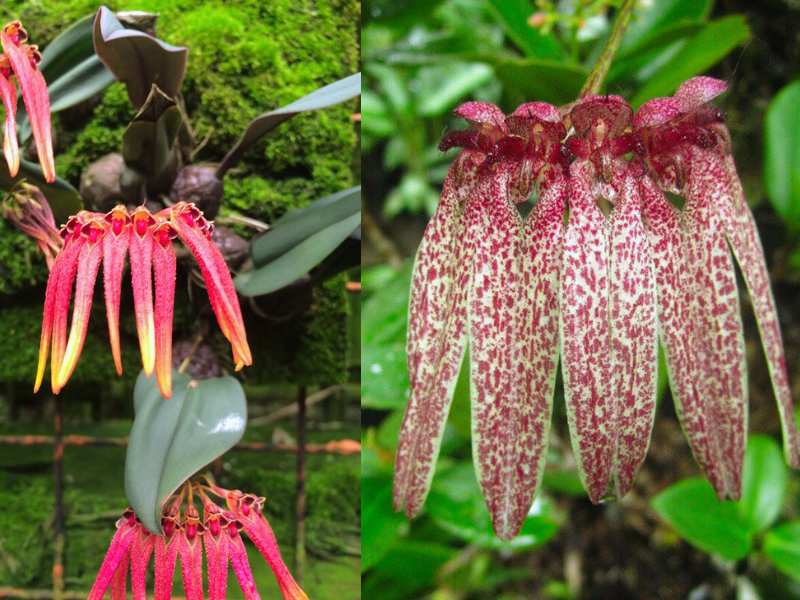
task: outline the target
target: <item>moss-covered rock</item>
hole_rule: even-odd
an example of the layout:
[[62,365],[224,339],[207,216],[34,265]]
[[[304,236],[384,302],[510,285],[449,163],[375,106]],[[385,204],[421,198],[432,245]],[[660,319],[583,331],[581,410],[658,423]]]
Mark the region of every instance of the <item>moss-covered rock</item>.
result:
[[[357,25],[361,14],[358,0],[287,0],[268,2],[258,0],[142,0],[134,2],[111,0],[105,3],[114,10],[143,10],[159,13],[156,35],[173,44],[187,46],[190,51],[183,96],[200,148],[194,161],[220,161],[253,118],[358,70]],[[226,178],[222,215],[235,211],[270,223],[288,210],[352,184],[357,138],[350,116],[353,103],[299,116],[283,125],[246,154]],[[330,382],[344,377],[346,304],[341,281],[315,291],[311,312],[291,322],[278,324],[250,319],[251,337],[257,347],[255,368],[249,370],[258,381],[292,380],[311,384]],[[55,120],[57,173],[78,187],[81,172],[93,161],[120,148],[123,131],[134,114],[122,84],[113,84],[96,103],[59,114]],[[96,0],[61,0],[56,11],[37,0],[16,0],[0,6],[0,19],[21,18],[34,42],[43,47],[69,23],[97,10]],[[6,305],[15,301],[7,296],[46,279],[46,271],[34,245],[0,221],[0,297]],[[36,352],[39,316],[24,326],[30,335],[18,356],[0,366],[0,379],[27,380],[31,371],[30,355]],[[0,345],[23,342],[5,330],[19,330],[18,313],[0,309]],[[108,368],[93,369],[91,336],[77,373],[101,380],[109,375]],[[189,337],[190,331],[176,331],[176,338]]]

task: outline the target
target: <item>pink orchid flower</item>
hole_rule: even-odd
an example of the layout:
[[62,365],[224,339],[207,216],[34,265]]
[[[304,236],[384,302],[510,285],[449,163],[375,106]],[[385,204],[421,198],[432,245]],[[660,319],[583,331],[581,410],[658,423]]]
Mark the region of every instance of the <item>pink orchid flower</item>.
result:
[[28,35],[18,20],[5,25],[0,32],[0,41],[3,51],[0,55],[0,98],[5,109],[4,144],[3,151],[11,177],[17,176],[20,164],[20,157],[16,129],[17,93],[14,79],[19,86],[28,115],[40,163],[46,182],[55,182],[55,170],[52,144],[49,96],[45,80],[37,66],[41,59],[37,46],[27,44]]
[[[161,600],[171,599],[176,564],[180,563],[181,577],[186,600],[202,600],[206,587],[208,600],[224,600],[227,596],[229,565],[233,571],[245,598],[251,600],[260,599],[241,534],[242,530],[255,545],[272,569],[285,600],[309,600],[290,574],[282,558],[272,531],[261,511],[264,498],[225,489],[215,485],[204,486],[192,482],[169,504],[162,517],[162,535],[150,533],[138,520],[132,510],[128,509],[117,523],[117,528],[89,595],[89,600],[101,600],[110,588],[113,598],[124,598],[129,573],[133,599],[147,598],[147,572],[150,558],[154,556],[154,599]],[[202,521],[193,500],[195,493],[199,496],[203,511]],[[212,500],[212,495],[222,499],[227,506],[227,510]],[[204,587],[203,574],[204,556],[207,581]]]
[[[131,212],[119,205],[106,214],[83,211],[70,218],[62,230],[64,245],[54,262],[47,283],[35,391],[41,386],[49,352],[51,360],[51,385],[54,393],[59,393],[74,372],[87,334],[94,287],[101,262],[103,266],[103,283],[111,350],[117,373],[122,373],[119,331],[119,310],[125,255],[129,254],[137,330],[143,367],[146,374],[155,373],[162,395],[167,398],[171,397],[172,349],[172,329],[176,263],[172,241],[176,236],[187,246],[199,264],[216,318],[224,335],[232,345],[233,359],[236,370],[252,363],[240,307],[230,274],[219,249],[211,240],[213,226],[192,203],[179,202],[154,214],[141,206]],[[73,287],[75,297],[70,331],[67,339],[67,323]]]
[[63,246],[63,241],[56,226],[53,213],[44,195],[36,186],[21,182],[9,195],[2,207],[2,215],[24,233],[35,240],[46,261],[48,269],[52,268],[55,258]]
[[[525,103],[507,118],[496,106],[469,102],[455,111],[471,123],[469,130],[447,134],[441,148],[463,147],[450,169],[438,207],[422,238],[412,277],[407,348],[411,393],[396,454],[394,505],[412,517],[421,511],[431,482],[439,446],[465,348],[469,343],[474,455],[477,475],[498,536],[507,540],[519,532],[541,479],[548,435],[556,367],[560,353],[569,428],[579,473],[592,502],[625,495],[646,455],[655,416],[658,339],[665,346],[672,392],[693,453],[721,498],[739,498],[746,433],[746,368],[737,290],[730,247],[742,269],[753,303],[783,424],[787,462],[800,467],[800,450],[778,321],[759,237],[729,152],[729,136],[720,113],[707,103],[724,90],[724,82],[701,76],[684,83],[674,97],[647,102],[635,116],[627,102],[618,96],[588,96],[563,111],[542,103]],[[534,191],[539,199],[528,219],[522,220],[514,206]],[[680,211],[666,199],[665,190],[686,197],[686,207]]]

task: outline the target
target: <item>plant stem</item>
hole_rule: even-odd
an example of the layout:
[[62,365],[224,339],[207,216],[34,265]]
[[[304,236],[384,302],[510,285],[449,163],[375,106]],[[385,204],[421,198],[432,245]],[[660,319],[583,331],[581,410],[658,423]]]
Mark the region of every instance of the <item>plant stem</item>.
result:
[[596,94],[598,93],[608,72],[614,57],[620,45],[623,34],[630,20],[635,4],[635,0],[624,0],[617,13],[613,27],[606,44],[602,52],[581,91],[579,97]]

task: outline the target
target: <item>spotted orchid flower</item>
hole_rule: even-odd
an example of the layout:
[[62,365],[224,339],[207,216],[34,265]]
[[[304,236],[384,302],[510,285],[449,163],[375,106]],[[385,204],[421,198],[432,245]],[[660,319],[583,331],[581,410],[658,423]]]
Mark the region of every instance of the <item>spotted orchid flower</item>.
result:
[[[540,481],[549,429],[553,390],[558,358],[558,287],[563,225],[565,182],[560,141],[564,134],[558,109],[543,103],[528,103],[507,117],[495,106],[469,102],[455,112],[472,123],[469,130],[447,134],[441,148],[463,147],[447,176],[440,204],[425,233],[415,262],[409,312],[408,357],[411,393],[398,448],[394,488],[394,505],[412,517],[420,511],[428,491],[446,418],[467,341],[470,347],[470,374],[473,405],[473,442],[477,474],[499,536],[512,537],[521,526]],[[526,201],[534,191],[539,200],[525,221],[515,205]]]
[[[738,499],[741,492],[741,475],[747,432],[747,393],[746,362],[733,257],[739,265],[752,302],[781,419],[786,459],[793,467],[800,467],[800,437],[796,426],[779,321],[756,224],[746,202],[730,150],[730,138],[721,111],[708,103],[726,90],[725,82],[708,77],[696,77],[684,83],[672,97],[654,99],[640,107],[634,122],[640,154],[651,177],[641,179],[658,289],[660,326],[676,408],[696,460],[703,469],[720,498]],[[664,191],[682,196],[686,203],[681,211],[666,199]]]
[[[162,534],[153,534],[145,528],[129,508],[116,525],[117,529],[89,594],[89,600],[101,600],[109,589],[113,598],[125,598],[129,575],[133,598],[144,600],[147,596],[148,566],[152,557],[154,564],[153,597],[157,600],[171,599],[176,568],[178,564],[186,600],[224,600],[227,596],[229,566],[232,570],[246,600],[260,599],[241,533],[246,533],[273,570],[284,600],[307,600],[307,596],[289,573],[270,528],[261,511],[264,498],[224,489],[215,485],[207,486],[190,483],[168,503],[162,516]],[[193,500],[198,495],[203,513],[202,520]],[[227,507],[218,505],[211,496],[218,496]],[[205,561],[206,586],[203,579]]]
[[[136,323],[143,368],[148,375],[155,371],[161,393],[166,399],[171,396],[172,350],[172,327],[176,269],[176,259],[172,241],[176,236],[187,246],[199,264],[216,318],[224,335],[231,343],[236,371],[252,362],[240,308],[231,277],[220,251],[211,240],[213,226],[192,203],[179,202],[154,214],[141,206],[130,212],[121,204],[106,214],[82,211],[69,219],[61,232],[65,244],[53,263],[47,283],[35,391],[41,386],[49,352],[52,392],[59,393],[74,372],[87,334],[95,282],[102,261],[105,303],[112,354],[117,372],[122,373],[119,327],[119,309],[125,258],[129,254]],[[67,338],[69,310],[74,287],[74,298],[70,332]]]
[[28,116],[37,152],[45,180],[49,182],[55,181],[55,172],[51,132],[49,95],[44,77],[37,67],[41,59],[37,46],[27,44],[28,35],[18,20],[5,25],[0,32],[0,41],[3,51],[0,55],[0,95],[5,111],[4,140],[3,151],[11,177],[16,176],[19,170],[20,158],[16,128],[17,92],[14,80],[19,87]]

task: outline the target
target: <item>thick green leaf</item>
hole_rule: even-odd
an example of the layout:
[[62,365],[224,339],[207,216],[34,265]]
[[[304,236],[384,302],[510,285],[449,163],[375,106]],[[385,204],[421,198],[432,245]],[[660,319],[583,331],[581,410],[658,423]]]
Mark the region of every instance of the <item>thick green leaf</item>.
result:
[[542,544],[555,535],[559,528],[560,522],[551,503],[540,495],[536,500],[524,523],[520,532],[512,541],[499,540],[494,534],[489,514],[477,483],[472,465],[465,462],[449,468],[440,469],[437,473],[426,506],[426,512],[441,527],[449,533],[465,541],[482,548],[493,549],[520,550],[534,547]]
[[239,160],[244,152],[265,135],[280,124],[300,113],[330,107],[360,95],[361,75],[357,73],[323,87],[285,106],[263,114],[251,121],[242,136],[224,158],[220,164],[217,173],[220,178]]
[[379,562],[389,551],[398,539],[401,529],[408,522],[404,514],[395,512],[392,507],[392,483],[390,478],[367,477],[362,479],[361,486],[362,509],[361,514],[361,570],[365,571]]
[[[375,571],[402,585],[413,586],[415,590],[433,584],[440,569],[457,554],[458,549],[427,540],[404,539],[393,546],[391,550],[375,567]],[[365,591],[364,598],[385,598],[384,594],[380,593],[372,595]],[[401,597],[411,598],[421,598],[423,594],[412,594]]]
[[782,524],[768,531],[765,536],[763,548],[765,554],[777,569],[796,580],[800,580],[800,519]]
[[251,246],[251,255],[256,266],[261,266],[276,258],[312,235],[359,212],[361,207],[360,195],[361,191],[360,185],[323,198],[306,207],[288,213],[274,223],[270,230],[256,239]]
[[132,29],[126,29],[106,6],[102,6],[96,14],[93,29],[94,50],[100,59],[118,79],[126,85],[130,101],[137,109],[144,104],[153,84],[157,85],[167,96],[174,97],[179,93],[186,69],[188,49],[170,45],[146,33]]
[[527,0],[490,0],[489,4],[510,39],[530,58],[560,59],[565,56],[564,50],[553,35],[544,35],[537,29],[528,24],[528,20],[533,12],[531,3]]
[[161,533],[161,516],[163,504],[179,486],[200,469],[233,447],[241,438],[245,428],[247,417],[245,396],[240,383],[232,377],[226,377],[195,381],[183,374],[173,371],[173,397],[166,401],[161,395],[154,377],[147,378],[142,371],[137,379],[134,391],[134,422],[130,433],[125,463],[125,491],[130,504],[143,524],[154,533]]
[[54,81],[88,58],[95,55],[93,44],[93,34],[94,14],[90,14],[75,22],[53,39],[42,52],[42,60],[39,64],[39,68],[48,82]]
[[689,39],[686,43],[672,58],[650,77],[648,81],[632,99],[631,104],[636,108],[649,99],[670,94],[683,82],[693,76],[705,72],[735,48],[745,42],[750,37],[750,30],[744,18],[740,15],[733,15],[710,22],[698,33]]
[[47,183],[44,179],[40,166],[35,163],[22,159],[20,163],[20,169],[18,175],[14,178],[10,177],[5,161],[0,161],[0,188],[10,190],[18,181],[25,180],[37,186],[43,192],[51,207],[57,224],[65,223],[68,217],[78,212],[82,207],[82,200],[77,190],[68,182],[57,177],[53,183]]
[[442,115],[455,106],[457,102],[476,89],[490,82],[493,76],[493,71],[488,65],[479,63],[466,64],[456,63],[452,64],[424,67],[418,72],[417,83],[419,87],[417,110],[421,116],[435,116]]
[[769,104],[765,120],[765,143],[764,184],[773,207],[791,229],[800,230],[800,109],[800,79],[782,89]]
[[683,539],[707,552],[716,554],[727,560],[737,560],[743,558],[750,552],[752,540],[747,525],[740,516],[735,502],[719,502],[713,489],[705,479],[690,477],[666,489],[652,500],[652,505],[661,518],[673,527]]
[[150,178],[156,177],[163,172],[170,163],[174,161],[175,143],[183,121],[181,112],[174,99],[168,96],[154,84],[145,102],[123,134],[122,152],[126,165]]
[[329,255],[360,226],[361,215],[360,211],[313,234],[271,262],[247,272],[243,273],[236,277],[235,284],[239,292],[247,296],[257,296],[270,293],[288,285],[307,273]]
[[663,30],[672,28],[679,23],[693,22],[698,23],[704,21],[710,13],[712,6],[711,0],[660,0],[656,2],[638,3],[631,20],[622,39],[618,56],[627,56],[652,46],[652,40],[660,34]]
[[778,518],[785,496],[788,474],[781,450],[776,442],[768,436],[754,435],[749,437],[744,467],[742,491],[742,495],[738,505],[740,514],[752,533],[757,533],[766,529]]
[[517,104],[534,98],[538,100],[558,104],[566,103],[575,99],[588,75],[588,71],[582,67],[551,61],[532,59],[519,60],[515,59],[501,62],[497,64],[495,70],[505,86],[505,90]]

